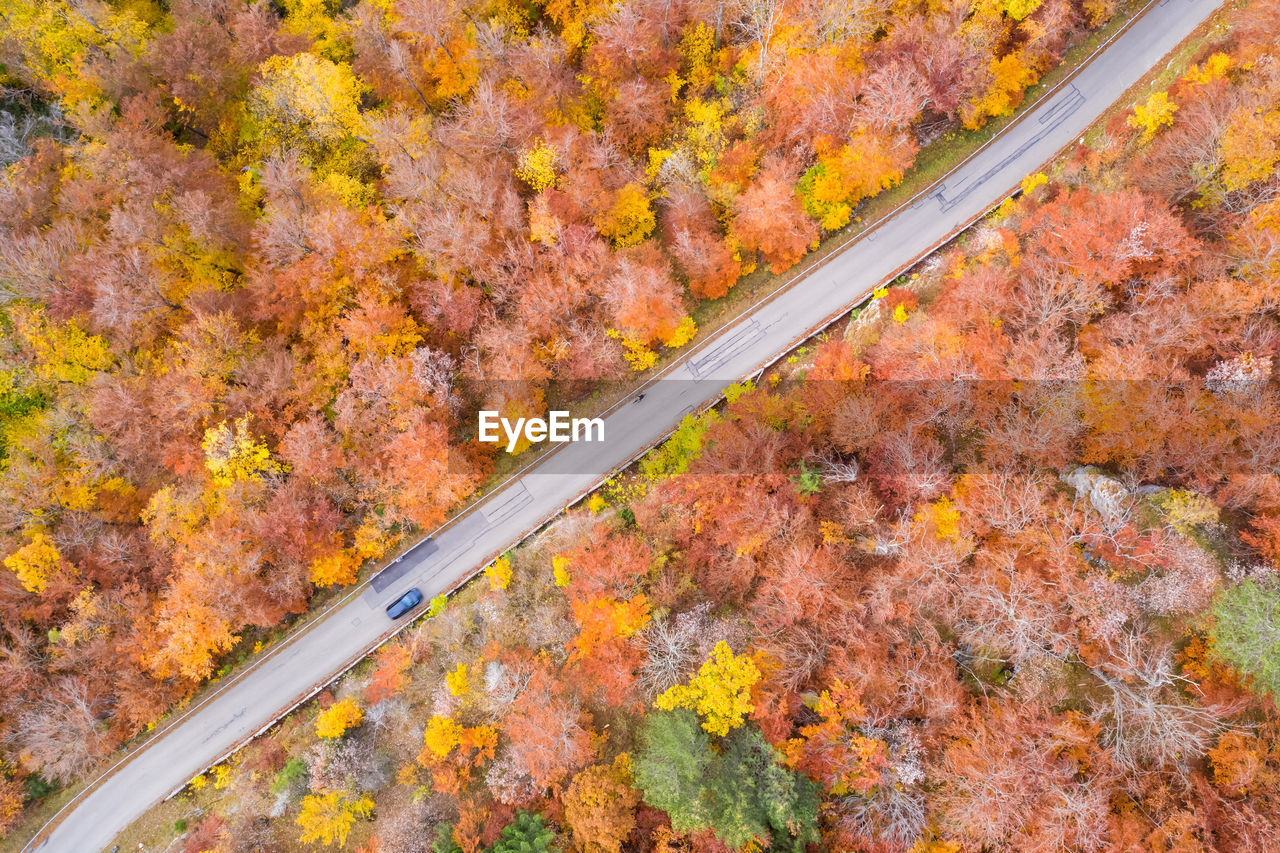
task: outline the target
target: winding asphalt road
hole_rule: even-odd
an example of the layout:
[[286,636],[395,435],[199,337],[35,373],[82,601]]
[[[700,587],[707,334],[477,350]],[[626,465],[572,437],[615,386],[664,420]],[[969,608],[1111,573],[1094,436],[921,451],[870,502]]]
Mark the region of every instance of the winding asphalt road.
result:
[[380,642],[392,626],[382,608],[410,587],[419,587],[427,598],[451,589],[597,484],[604,474],[633,459],[675,427],[684,415],[713,403],[731,383],[752,374],[867,295],[871,289],[1000,202],[1023,179],[1070,142],[1217,8],[1220,0],[1164,0],[1155,5],[1066,84],[930,191],[675,363],[639,397],[614,407],[605,419],[605,442],[567,444],[441,529],[301,631],[279,644],[123,762],[61,814],[61,820],[27,847],[43,853],[86,853],[101,849],[147,809],[261,729]]

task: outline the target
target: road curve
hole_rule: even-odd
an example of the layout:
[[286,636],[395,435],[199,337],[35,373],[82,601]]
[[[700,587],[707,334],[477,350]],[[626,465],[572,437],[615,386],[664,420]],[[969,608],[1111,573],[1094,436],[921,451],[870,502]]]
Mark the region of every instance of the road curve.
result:
[[858,302],[875,286],[997,204],[1027,174],[1033,172],[1076,137],[1219,6],[1218,0],[1161,0],[1072,79],[923,196],[677,361],[639,397],[615,406],[605,418],[606,442],[566,444],[423,542],[301,632],[275,648],[126,759],[77,802],[41,841],[40,834],[26,849],[43,853],[81,853],[102,849],[143,812],[251,736],[386,637],[390,625],[382,608],[409,587],[419,587],[428,599],[450,589],[598,483],[602,475],[634,458],[671,430],[685,414],[715,402],[730,384],[757,371],[829,320]]

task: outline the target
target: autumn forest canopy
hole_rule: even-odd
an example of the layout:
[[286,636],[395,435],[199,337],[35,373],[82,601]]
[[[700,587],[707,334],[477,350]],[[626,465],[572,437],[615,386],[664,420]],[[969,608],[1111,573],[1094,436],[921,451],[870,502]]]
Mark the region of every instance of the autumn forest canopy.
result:
[[[264,738],[190,784],[176,831],[187,851],[293,850],[320,843],[374,851],[1025,851],[1262,851],[1280,848],[1280,579],[1280,402],[1271,368],[1280,348],[1280,4],[1245,2],[1154,83],[979,224],[714,411],[687,419],[668,443],[532,540]],[[494,473],[498,451],[473,439],[477,409],[530,416],[647,370],[696,338],[697,326],[744,277],[787,272],[907,174],[920,153],[1012,113],[1032,85],[1121,10],[1116,0],[623,0],[278,0],[14,0],[0,9],[0,749],[0,834],[255,648],[322,590],[352,584],[359,569],[440,522]]]

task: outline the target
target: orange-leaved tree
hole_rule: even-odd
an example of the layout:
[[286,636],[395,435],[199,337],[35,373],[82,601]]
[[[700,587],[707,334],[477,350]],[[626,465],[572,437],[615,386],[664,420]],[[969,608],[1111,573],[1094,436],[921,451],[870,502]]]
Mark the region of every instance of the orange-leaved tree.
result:
[[618,853],[636,824],[635,811],[641,800],[640,793],[634,788],[629,754],[623,753],[616,756],[612,764],[599,764],[588,767],[576,775],[563,796],[565,823],[582,853]]

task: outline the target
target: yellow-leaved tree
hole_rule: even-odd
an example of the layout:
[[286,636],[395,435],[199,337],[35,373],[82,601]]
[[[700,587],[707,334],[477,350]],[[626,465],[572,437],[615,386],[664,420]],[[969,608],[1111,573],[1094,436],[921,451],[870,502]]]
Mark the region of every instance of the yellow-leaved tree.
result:
[[571,576],[569,571],[570,561],[568,557],[562,554],[555,554],[552,559],[553,574],[554,582],[557,587],[567,587],[571,581]]
[[61,559],[60,552],[46,532],[40,529],[35,529],[28,532],[29,542],[4,559],[4,564],[9,570],[13,571],[24,588],[30,592],[37,593],[41,592],[47,587],[49,579],[59,566]]
[[325,57],[339,61],[349,61],[351,50],[349,38],[346,38],[346,28],[341,18],[344,6],[341,0],[277,0],[276,7],[282,10],[281,28],[286,32],[304,36],[313,44],[312,50]]
[[78,104],[97,104],[102,98],[102,80],[97,61],[110,54],[138,56],[145,48],[151,33],[150,23],[164,16],[156,4],[147,1],[124,3],[89,3],[72,0],[7,0],[0,7],[0,29],[9,45],[11,71],[40,82],[60,97],[68,112]]
[[453,696],[462,696],[469,692],[469,680],[468,668],[464,663],[459,663],[454,670],[446,674],[446,684],[448,689]]
[[1223,164],[1222,185],[1229,191],[1243,190],[1252,184],[1271,178],[1280,164],[1280,108],[1262,109],[1246,106],[1237,109],[1232,115],[1219,143],[1219,153]]
[[285,148],[296,148],[306,153],[312,165],[323,159],[329,147],[363,133],[364,122],[358,107],[365,88],[348,67],[312,53],[299,53],[291,56],[272,56],[260,68],[261,81],[249,95],[249,108],[253,123],[246,131],[264,155]]
[[1179,107],[1169,100],[1167,92],[1153,92],[1145,102],[1134,107],[1134,114],[1127,119],[1128,124],[1143,131],[1140,142],[1145,143],[1150,141],[1161,128],[1172,124],[1174,114]]
[[17,779],[9,779],[0,774],[0,834],[6,834],[17,822],[22,812],[26,797],[25,788]]
[[1019,21],[1023,20],[1038,9],[1043,0],[999,0],[997,6],[1012,18]]
[[349,729],[359,726],[363,721],[363,711],[353,698],[347,698],[333,704],[327,709],[318,714],[315,721],[315,730],[318,737],[328,739],[335,739],[343,736]]
[[1177,490],[1171,489],[1157,495],[1153,500],[1154,504],[1165,513],[1166,523],[1180,534],[1189,535],[1199,526],[1217,524],[1221,512],[1211,499],[1199,493],[1187,490]]
[[505,590],[510,584],[512,577],[510,558],[505,553],[484,570],[484,574],[489,580],[491,590],[496,591]]
[[254,440],[248,429],[249,416],[242,416],[230,425],[225,421],[206,430],[202,443],[206,458],[206,466],[216,486],[226,487],[243,480],[261,481],[266,476],[281,473],[287,469],[284,465],[271,459],[269,450],[265,444]]
[[444,758],[459,744],[463,728],[451,717],[436,715],[429,720],[424,733],[424,744],[429,753],[437,758]]
[[95,373],[107,371],[113,365],[114,359],[104,338],[84,332],[74,320],[60,322],[50,319],[43,308],[18,305],[7,309],[15,329],[34,357],[34,374],[42,380],[82,385]]
[[618,190],[610,207],[596,218],[595,225],[601,234],[612,241],[619,248],[637,245],[653,232],[656,222],[647,193],[639,183],[630,182]]
[[849,142],[837,149],[821,152],[817,163],[806,171],[798,183],[797,189],[807,213],[817,219],[826,231],[840,229],[849,222],[853,206],[865,198],[871,197],[899,182],[914,153],[914,147],[900,144],[862,129],[850,138]]
[[301,811],[295,822],[303,829],[300,839],[302,843],[320,842],[326,845],[343,845],[356,820],[369,817],[372,813],[374,804],[372,799],[366,796],[351,799],[341,792],[330,792],[325,794],[310,794],[303,799]]
[[350,549],[338,546],[335,550],[314,558],[309,567],[309,578],[314,585],[321,588],[337,585],[349,584],[355,580],[360,563],[358,555]]
[[704,730],[723,737],[733,728],[740,726],[753,707],[750,690],[761,679],[761,673],[753,660],[748,655],[735,655],[727,643],[720,641],[715,647],[711,657],[687,685],[675,685],[656,698],[655,705],[662,710],[689,708],[700,715]]
[[555,149],[542,140],[537,144],[521,153],[515,173],[517,177],[527,184],[535,191],[540,192],[555,185],[557,177],[555,169],[557,154]]
[[989,118],[1010,115],[1022,102],[1026,87],[1034,83],[1040,78],[1035,68],[1029,64],[1024,52],[1020,50],[990,61],[989,69],[991,76],[990,83],[980,98],[975,98],[961,105],[960,113],[962,121],[966,128],[973,130],[981,128]]
[[915,520],[927,523],[932,522],[936,538],[958,541],[961,535],[960,530],[961,512],[947,496],[942,496],[936,501],[921,508],[914,516]]

